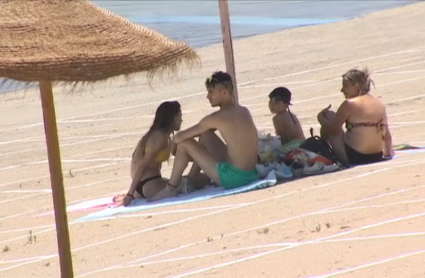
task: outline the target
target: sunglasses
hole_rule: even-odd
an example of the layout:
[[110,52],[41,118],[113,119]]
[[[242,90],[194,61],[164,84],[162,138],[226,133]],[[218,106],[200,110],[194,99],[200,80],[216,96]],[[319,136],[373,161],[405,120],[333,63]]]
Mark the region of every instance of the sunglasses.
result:
[[221,84],[227,89],[228,89],[227,85],[223,82],[225,82],[228,80],[221,81],[223,80],[220,80],[215,77],[212,76],[207,78],[206,83],[208,86],[217,84]]

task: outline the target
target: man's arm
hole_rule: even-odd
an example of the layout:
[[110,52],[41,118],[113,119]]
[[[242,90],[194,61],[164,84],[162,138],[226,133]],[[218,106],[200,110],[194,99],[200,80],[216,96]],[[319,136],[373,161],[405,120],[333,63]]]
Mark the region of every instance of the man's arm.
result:
[[208,130],[213,129],[217,129],[216,124],[217,120],[216,122],[217,114],[215,113],[205,117],[197,124],[185,130],[178,132],[174,137],[174,143],[178,144],[187,139],[193,138]]

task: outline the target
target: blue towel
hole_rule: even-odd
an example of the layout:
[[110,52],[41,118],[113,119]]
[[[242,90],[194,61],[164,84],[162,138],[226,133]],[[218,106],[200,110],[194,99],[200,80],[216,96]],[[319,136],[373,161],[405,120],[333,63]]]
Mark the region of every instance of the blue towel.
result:
[[169,206],[178,205],[189,203],[202,201],[214,198],[236,194],[255,190],[274,186],[277,184],[277,180],[275,171],[271,171],[265,179],[255,181],[245,186],[233,189],[226,190],[222,187],[210,187],[192,192],[186,195],[180,195],[180,196],[163,199],[155,202],[148,202],[144,199],[138,199],[133,201],[130,206],[125,207],[123,206],[112,208],[108,208],[77,219],[73,221],[75,223],[109,217],[123,213],[128,213]]

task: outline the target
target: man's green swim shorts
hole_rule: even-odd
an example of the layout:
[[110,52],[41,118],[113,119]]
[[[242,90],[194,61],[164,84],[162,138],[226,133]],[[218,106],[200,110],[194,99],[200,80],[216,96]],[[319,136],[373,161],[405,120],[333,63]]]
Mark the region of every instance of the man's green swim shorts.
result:
[[254,181],[258,180],[259,178],[257,170],[255,169],[248,171],[239,169],[227,162],[220,162],[215,166],[220,182],[221,186],[222,186],[226,189],[232,189],[247,185]]

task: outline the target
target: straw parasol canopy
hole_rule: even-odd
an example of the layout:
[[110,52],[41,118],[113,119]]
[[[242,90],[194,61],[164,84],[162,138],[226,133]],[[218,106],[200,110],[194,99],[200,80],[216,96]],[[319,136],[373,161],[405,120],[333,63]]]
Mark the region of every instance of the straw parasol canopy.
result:
[[39,84],[43,115],[55,216],[58,248],[62,277],[73,278],[73,270],[67,218],[65,193],[64,188],[52,87],[52,82],[83,83],[100,81],[112,77],[146,71],[151,78],[156,73],[168,70],[175,73],[178,65],[183,62],[199,62],[197,54],[185,43],[172,40],[156,32],[132,23],[87,1],[81,0],[0,0],[0,78]]
[[120,75],[126,75],[138,72],[146,72],[151,76],[159,71],[168,70],[175,71],[179,63],[185,61],[190,63],[198,60],[196,53],[185,43],[169,39],[163,35],[149,29],[133,23],[87,1],[79,0],[0,0],[0,77],[27,82],[37,82],[41,80],[73,82],[93,82]]

